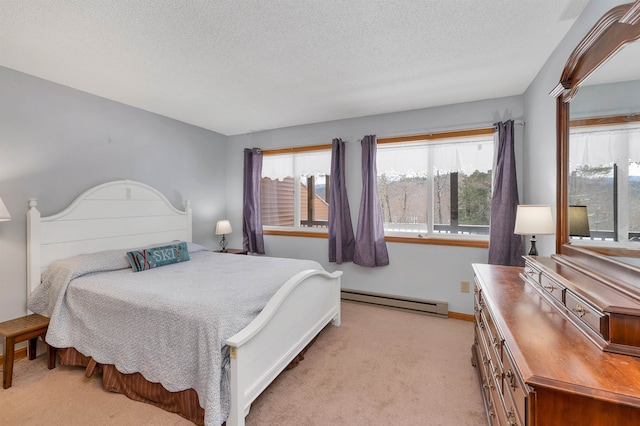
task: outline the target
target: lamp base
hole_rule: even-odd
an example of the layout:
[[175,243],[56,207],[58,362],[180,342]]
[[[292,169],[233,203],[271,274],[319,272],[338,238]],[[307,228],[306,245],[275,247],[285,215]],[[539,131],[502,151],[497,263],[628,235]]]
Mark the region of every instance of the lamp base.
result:
[[531,244],[530,249],[528,255],[531,256],[538,256],[538,252],[536,246],[536,241],[535,236],[532,236],[531,239]]
[[221,250],[222,253],[226,253],[227,252],[227,248],[226,248],[228,243],[224,234],[223,233],[220,243],[219,243],[222,249]]

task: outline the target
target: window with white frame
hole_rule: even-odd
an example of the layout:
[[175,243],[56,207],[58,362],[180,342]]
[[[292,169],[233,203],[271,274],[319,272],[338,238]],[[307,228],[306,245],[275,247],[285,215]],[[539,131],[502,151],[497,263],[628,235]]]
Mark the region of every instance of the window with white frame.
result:
[[325,146],[320,148],[307,147],[302,150],[284,153],[269,154],[269,151],[264,151],[261,184],[261,209],[263,226],[270,227],[299,229],[328,228],[329,192],[329,177],[331,161],[331,148]]
[[377,154],[378,191],[382,206],[385,235],[422,237],[471,236],[488,236],[489,232],[494,149],[493,134],[489,131],[479,136],[440,138],[430,140],[428,135],[422,141],[414,138],[409,142],[378,143]]
[[[570,133],[569,166],[569,185],[568,194],[570,209],[569,229],[570,239],[617,242],[623,245],[640,243],[640,123],[598,126],[572,127]],[[572,216],[573,210],[586,212],[584,231],[580,229],[578,216]]]

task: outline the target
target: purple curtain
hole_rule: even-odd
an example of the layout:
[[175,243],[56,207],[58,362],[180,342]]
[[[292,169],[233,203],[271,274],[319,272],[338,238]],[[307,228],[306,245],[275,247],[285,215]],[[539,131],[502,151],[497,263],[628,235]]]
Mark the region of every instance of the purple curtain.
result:
[[506,122],[494,124],[497,130],[494,134],[497,144],[497,158],[494,185],[491,208],[491,217],[489,253],[488,260],[489,264],[519,266],[524,266],[522,243],[522,237],[514,233],[516,213],[519,200],[517,184],[514,145],[514,123],[512,119]]
[[252,253],[265,254],[262,226],[260,199],[260,187],[262,167],[262,151],[258,148],[249,149],[247,147],[244,151],[244,171],[243,194],[243,249]]
[[354,257],[355,241],[345,183],[345,143],[340,139],[333,139],[332,144],[332,149],[330,179],[329,190],[330,194],[329,199],[329,216],[328,220],[329,248],[329,261],[339,264],[352,261]]
[[376,156],[377,148],[375,135],[368,135],[361,140],[362,154],[362,168],[363,184],[359,215],[355,248],[354,263],[365,267],[385,266],[389,264],[389,258],[385,241],[381,206],[377,190],[377,179]]

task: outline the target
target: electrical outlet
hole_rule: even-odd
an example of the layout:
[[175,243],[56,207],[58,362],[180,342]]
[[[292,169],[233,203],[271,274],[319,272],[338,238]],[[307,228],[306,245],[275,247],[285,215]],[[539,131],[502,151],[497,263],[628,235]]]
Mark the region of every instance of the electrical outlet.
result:
[[469,293],[470,290],[469,281],[461,281],[460,284],[460,288],[461,292],[465,293]]

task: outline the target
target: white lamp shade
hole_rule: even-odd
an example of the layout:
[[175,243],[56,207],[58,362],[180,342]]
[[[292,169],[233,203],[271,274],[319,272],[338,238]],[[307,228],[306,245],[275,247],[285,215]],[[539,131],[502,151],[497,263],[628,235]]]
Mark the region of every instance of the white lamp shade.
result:
[[538,235],[553,234],[555,229],[550,206],[546,205],[518,205],[517,210],[514,233],[521,235]]
[[215,231],[215,235],[218,235],[229,234],[232,232],[232,228],[229,220],[221,220],[217,222]]
[[9,221],[11,220],[11,216],[2,200],[0,198],[0,221]]

